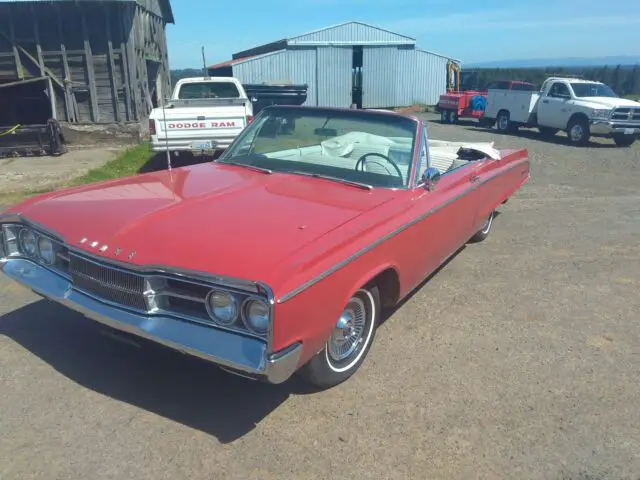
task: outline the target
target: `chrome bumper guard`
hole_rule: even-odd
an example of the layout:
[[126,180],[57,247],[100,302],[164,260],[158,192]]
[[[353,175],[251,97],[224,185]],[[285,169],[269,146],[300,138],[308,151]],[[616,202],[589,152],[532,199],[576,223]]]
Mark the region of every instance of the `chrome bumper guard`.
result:
[[269,354],[266,343],[260,340],[165,316],[142,315],[108,305],[92,297],[74,289],[68,280],[28,260],[22,259],[9,259],[0,264],[0,269],[8,277],[42,296],[65,306],[109,327],[139,336],[181,352],[202,358],[234,373],[263,378],[273,384],[283,383],[296,371],[302,351],[302,345],[297,343],[277,353]]
[[590,120],[590,133],[596,135],[610,135],[614,134],[629,135],[640,135],[640,125],[627,126],[621,125],[611,121],[603,120]]
[[192,152],[194,151],[191,146],[193,142],[205,142],[210,140],[215,142],[214,150],[225,150],[235,140],[235,136],[217,137],[206,138],[190,137],[192,138],[166,139],[162,135],[158,136],[151,136],[151,151],[156,152],[174,151],[183,152]]

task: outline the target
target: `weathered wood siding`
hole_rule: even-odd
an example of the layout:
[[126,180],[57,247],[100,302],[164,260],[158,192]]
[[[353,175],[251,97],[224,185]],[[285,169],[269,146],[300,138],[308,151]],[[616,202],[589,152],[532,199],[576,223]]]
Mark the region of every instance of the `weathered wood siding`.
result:
[[151,97],[157,83],[148,80],[148,61],[156,62],[162,95],[167,95],[170,83],[165,31],[166,24],[158,0],[146,0],[138,2],[109,1],[105,2],[38,2],[0,3],[0,82],[47,76],[52,78],[55,91],[57,119],[77,123],[96,123],[138,121],[145,118],[152,107]]

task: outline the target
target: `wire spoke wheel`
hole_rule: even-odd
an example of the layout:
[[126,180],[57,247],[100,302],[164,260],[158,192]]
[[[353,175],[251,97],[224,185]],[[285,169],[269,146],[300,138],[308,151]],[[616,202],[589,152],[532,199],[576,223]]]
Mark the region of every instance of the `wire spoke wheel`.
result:
[[331,359],[337,362],[341,362],[347,359],[351,356],[361,347],[364,342],[364,335],[367,322],[367,312],[363,301],[358,298],[352,298],[347,305],[346,309],[342,313],[338,321],[328,342],[327,348]]

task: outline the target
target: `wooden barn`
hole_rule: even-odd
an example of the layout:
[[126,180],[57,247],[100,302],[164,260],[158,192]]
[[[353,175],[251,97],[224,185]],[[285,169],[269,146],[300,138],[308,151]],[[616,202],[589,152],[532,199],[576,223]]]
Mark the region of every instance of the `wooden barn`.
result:
[[52,118],[62,122],[85,124],[139,122],[170,93],[170,77],[165,30],[167,24],[174,23],[170,0],[36,0],[30,1],[0,0],[0,125],[41,124]]

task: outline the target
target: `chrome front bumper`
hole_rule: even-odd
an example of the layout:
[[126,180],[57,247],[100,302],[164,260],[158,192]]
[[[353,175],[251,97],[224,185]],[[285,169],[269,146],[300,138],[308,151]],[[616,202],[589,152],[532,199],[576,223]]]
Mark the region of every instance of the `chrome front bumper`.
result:
[[168,138],[168,140],[161,136],[151,136],[151,147],[152,151],[157,152],[174,151],[195,152],[191,147],[192,142],[205,141],[213,141],[215,150],[224,150],[235,140],[235,136],[205,138],[201,137],[195,137],[175,139]]
[[593,135],[609,136],[614,134],[625,135],[640,135],[640,125],[631,127],[627,126],[627,127],[620,125],[621,124],[605,120],[590,120],[590,133]]
[[8,277],[44,297],[68,307],[96,321],[118,330],[133,334],[182,352],[202,358],[238,374],[263,378],[270,383],[278,384],[287,380],[297,369],[303,346],[299,342],[277,353],[269,354],[266,342],[202,325],[163,316],[145,316],[108,305],[92,297],[74,289],[68,280],[28,260],[20,259],[9,259],[0,264],[0,269]]

